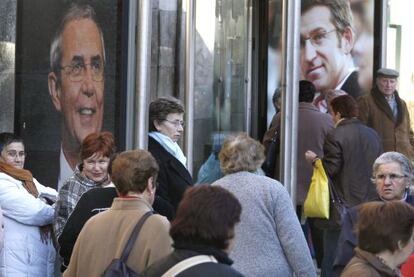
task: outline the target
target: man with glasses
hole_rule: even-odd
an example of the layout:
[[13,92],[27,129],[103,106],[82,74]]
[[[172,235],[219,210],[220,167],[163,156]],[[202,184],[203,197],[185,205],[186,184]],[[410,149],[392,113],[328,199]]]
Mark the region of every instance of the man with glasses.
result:
[[372,89],[371,93],[360,98],[358,101],[360,112],[359,116],[360,120],[378,132],[382,140],[384,151],[396,151],[402,153],[412,161],[414,157],[414,134],[411,127],[410,121],[410,117],[407,106],[405,101],[400,98],[396,88],[398,83],[399,72],[395,70],[386,68],[382,68],[377,71],[376,82],[376,86]]
[[60,188],[64,181],[71,176],[79,158],[79,152],[81,143],[88,134],[101,131],[103,119],[104,105],[104,76],[105,52],[102,31],[97,22],[93,8],[87,5],[83,6],[73,4],[63,16],[54,38],[51,43],[50,56],[51,71],[48,76],[48,86],[51,99],[57,111],[62,114],[61,135],[61,148],[59,156],[50,158],[48,172],[38,170],[38,174],[48,174],[44,177],[48,185]]
[[358,74],[352,58],[351,53],[354,43],[354,33],[352,29],[352,14],[348,0],[339,0],[335,1],[327,0],[307,0],[302,1],[301,12],[301,30],[300,41],[301,53],[300,57],[302,74],[305,79],[312,82],[319,93],[315,98],[314,103],[321,111],[327,112],[327,105],[325,99],[325,95],[329,89],[343,90],[356,99],[360,95],[361,91],[358,81]]
[[[413,196],[409,194],[409,189],[413,182],[414,177],[411,163],[407,157],[400,153],[396,152],[388,152],[384,153],[376,159],[373,165],[373,174],[372,181],[376,187],[376,190],[378,194],[379,201],[405,201],[414,206],[414,200]],[[342,227],[338,243],[336,256],[333,267],[334,269],[334,276],[340,276],[340,274],[353,255],[353,250],[357,244],[357,239],[354,226],[357,220],[357,215],[359,206],[355,206],[347,211],[342,223]]]

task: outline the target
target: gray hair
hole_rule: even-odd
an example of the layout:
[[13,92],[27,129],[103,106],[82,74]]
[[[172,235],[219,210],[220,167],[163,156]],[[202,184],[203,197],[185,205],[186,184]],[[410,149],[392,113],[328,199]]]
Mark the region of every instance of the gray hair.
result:
[[95,23],[98,29],[100,34],[103,52],[103,62],[106,62],[104,42],[102,30],[98,23],[96,19],[96,14],[93,8],[89,5],[82,5],[72,4],[63,16],[59,26],[51,43],[50,54],[50,63],[51,71],[56,73],[60,72],[60,65],[62,58],[62,50],[63,32],[67,24],[73,21],[83,19],[89,19]]
[[389,152],[386,152],[379,156],[375,161],[373,165],[373,178],[371,179],[374,184],[375,180],[374,176],[376,176],[379,166],[386,164],[395,162],[396,163],[400,164],[401,167],[403,171],[404,176],[409,180],[407,185],[409,185],[413,184],[414,177],[413,173],[413,169],[410,160],[404,155],[398,152],[394,152],[393,151]]

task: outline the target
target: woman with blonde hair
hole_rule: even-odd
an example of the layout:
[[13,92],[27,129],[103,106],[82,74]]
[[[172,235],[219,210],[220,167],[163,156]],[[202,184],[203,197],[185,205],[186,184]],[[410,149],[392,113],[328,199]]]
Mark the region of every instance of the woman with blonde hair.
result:
[[299,276],[317,276],[309,250],[291,201],[287,192],[280,182],[257,173],[264,160],[264,147],[257,141],[251,138],[245,132],[235,136],[228,137],[225,141],[219,156],[222,171],[226,175],[212,184],[223,187],[233,193],[241,203],[242,209],[240,222],[235,228],[235,235],[234,248],[229,256],[234,262],[233,267],[244,275],[249,276]]

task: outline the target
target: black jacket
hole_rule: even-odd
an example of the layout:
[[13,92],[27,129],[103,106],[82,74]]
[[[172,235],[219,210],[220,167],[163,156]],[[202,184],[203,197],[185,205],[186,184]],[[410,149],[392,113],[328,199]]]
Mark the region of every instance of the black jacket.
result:
[[358,71],[353,71],[355,72],[352,72],[344,83],[341,87],[341,91],[342,90],[346,92],[355,99],[356,99],[363,94],[361,90],[361,88],[359,84],[358,79],[359,74]]
[[185,190],[194,184],[191,176],[187,169],[183,166],[184,165],[160,145],[154,138],[149,137],[148,144],[148,150],[154,157],[157,161],[159,166],[159,172],[157,180],[159,186],[156,191],[156,196],[153,207],[155,211],[171,220],[173,218],[178,205],[181,200]]
[[109,209],[111,206],[114,198],[118,196],[115,187],[107,187],[105,188],[94,188],[89,190],[82,195],[68,219],[61,234],[58,239],[59,247],[59,254],[63,260],[62,269],[65,269],[68,264],[69,264],[71,255],[76,241],[84,225],[88,219],[102,211]]
[[337,127],[328,134],[325,140],[324,147],[324,156],[322,160],[325,171],[331,179],[333,185],[341,198],[347,207],[351,207],[377,198],[376,190],[370,179],[372,175],[372,165],[377,157],[383,152],[381,140],[375,130],[366,126],[356,118],[348,118],[338,123]]
[[195,276],[200,277],[211,277],[209,276],[222,277],[243,276],[243,275],[231,267],[232,261],[225,252],[213,247],[184,243],[174,243],[174,252],[151,265],[151,266],[144,271],[142,275],[146,277],[159,277],[171,268],[176,264],[188,258],[199,255],[211,255],[215,257],[218,263],[209,262],[196,265],[181,272],[177,277],[191,277]]

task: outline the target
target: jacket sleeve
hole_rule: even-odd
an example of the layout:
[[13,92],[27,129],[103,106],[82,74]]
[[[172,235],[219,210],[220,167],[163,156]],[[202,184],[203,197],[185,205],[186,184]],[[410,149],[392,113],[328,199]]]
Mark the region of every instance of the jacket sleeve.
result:
[[316,273],[308,247],[299,222],[288,194],[284,187],[279,190],[271,192],[274,203],[274,211],[276,232],[285,254],[286,258],[296,276],[304,276],[315,277]]
[[324,156],[322,160],[323,165],[325,170],[329,177],[333,177],[341,171],[343,162],[342,161],[342,155],[343,155],[340,144],[335,138],[334,132],[330,132],[327,136],[323,147],[324,151]]
[[23,188],[19,188],[17,184],[16,185],[17,180],[14,180],[10,177],[3,174],[0,178],[0,201],[3,211],[3,215],[13,219],[23,224],[37,226],[44,226],[53,222],[54,208],[38,198],[36,198],[30,194]]

